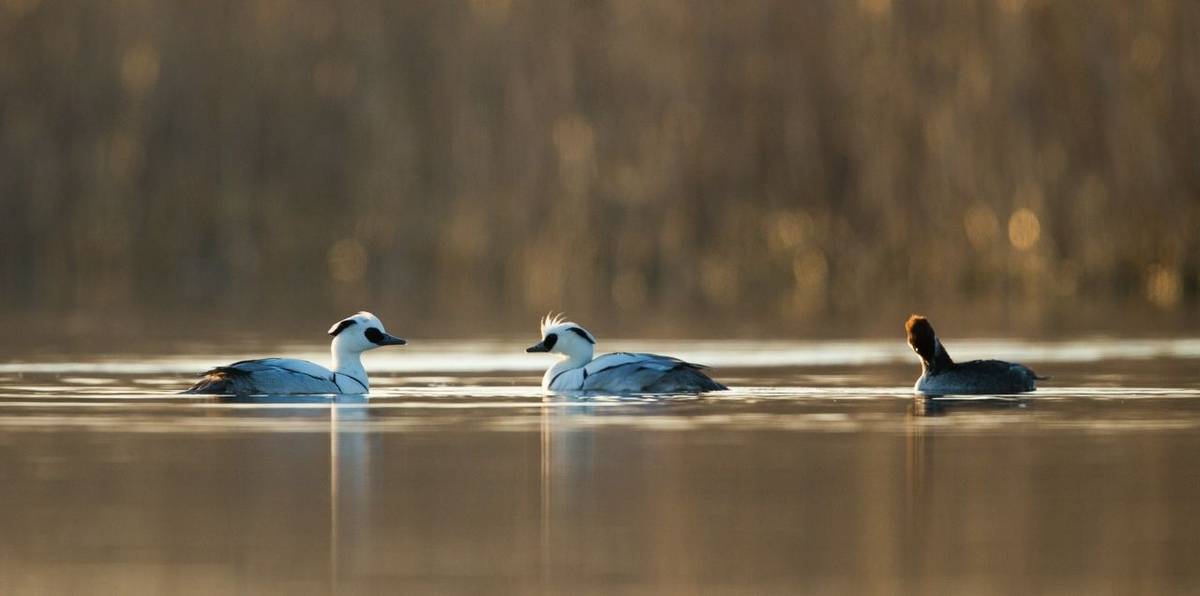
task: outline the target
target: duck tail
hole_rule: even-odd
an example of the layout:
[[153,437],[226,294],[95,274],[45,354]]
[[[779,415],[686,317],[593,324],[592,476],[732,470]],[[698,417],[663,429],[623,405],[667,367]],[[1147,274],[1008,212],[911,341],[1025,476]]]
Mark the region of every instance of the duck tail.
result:
[[1032,379],[1037,380],[1049,380],[1053,377],[1046,375],[1040,375],[1030,367],[1023,365],[1018,365],[1023,368]]
[[700,392],[717,391],[723,391],[728,390],[728,387],[716,381],[700,370],[705,367],[693,365],[689,370],[693,373],[692,378],[689,379],[695,388]]
[[218,367],[204,373],[203,377],[197,381],[194,385],[181,393],[188,394],[238,394],[236,378],[241,371],[230,367]]

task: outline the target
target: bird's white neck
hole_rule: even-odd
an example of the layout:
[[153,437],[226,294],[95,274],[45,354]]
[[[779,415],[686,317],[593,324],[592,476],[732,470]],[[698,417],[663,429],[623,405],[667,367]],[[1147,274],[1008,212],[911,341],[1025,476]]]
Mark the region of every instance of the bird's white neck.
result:
[[570,370],[582,367],[589,363],[593,358],[593,351],[590,349],[573,354],[564,354],[562,359],[551,367],[547,372],[545,378],[551,379],[564,371]]
[[346,350],[339,350],[335,344],[331,349],[333,369],[335,373],[343,374],[352,377],[363,384],[364,388],[369,388],[368,382],[368,377],[361,361],[361,352]]

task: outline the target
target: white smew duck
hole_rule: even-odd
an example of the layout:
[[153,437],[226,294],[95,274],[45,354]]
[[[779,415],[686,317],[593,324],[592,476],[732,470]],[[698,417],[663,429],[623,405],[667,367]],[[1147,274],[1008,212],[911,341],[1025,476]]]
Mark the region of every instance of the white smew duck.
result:
[[526,352],[549,352],[562,355],[561,360],[546,371],[541,385],[546,390],[568,392],[594,392],[620,394],[645,393],[698,393],[708,391],[727,390],[725,386],[711,379],[701,370],[705,367],[671,357],[644,353],[612,353],[593,358],[595,339],[593,335],[575,323],[563,320],[561,316],[547,316],[541,320],[542,341],[528,348]]
[[361,354],[366,351],[389,345],[404,345],[406,340],[387,334],[380,319],[368,312],[360,312],[333,325],[328,332],[333,338],[331,345],[333,371],[307,360],[284,358],[272,358],[242,361],[212,369],[204,373],[203,377],[184,393],[241,395],[264,394],[365,394],[369,392],[369,379],[361,361]]

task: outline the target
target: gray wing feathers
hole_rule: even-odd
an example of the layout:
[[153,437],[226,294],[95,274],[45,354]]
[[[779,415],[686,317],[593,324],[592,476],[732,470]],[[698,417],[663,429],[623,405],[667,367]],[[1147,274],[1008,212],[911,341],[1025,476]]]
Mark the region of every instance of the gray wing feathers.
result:
[[665,371],[635,363],[629,363],[612,366],[589,374],[583,381],[583,391],[601,391],[619,393],[636,393],[645,391],[646,386],[658,383]]
[[583,382],[583,390],[625,393],[690,393],[727,389],[722,385],[714,381],[701,371],[703,367],[674,358],[650,354],[630,354],[618,353],[604,356],[595,360],[586,367],[587,374]]
[[217,367],[206,372],[198,382],[185,392],[193,394],[231,394],[235,395],[268,394],[340,393],[338,386],[332,379],[332,373],[326,370],[324,375],[320,374],[323,368],[311,363],[281,359],[263,359],[237,362],[227,366]]

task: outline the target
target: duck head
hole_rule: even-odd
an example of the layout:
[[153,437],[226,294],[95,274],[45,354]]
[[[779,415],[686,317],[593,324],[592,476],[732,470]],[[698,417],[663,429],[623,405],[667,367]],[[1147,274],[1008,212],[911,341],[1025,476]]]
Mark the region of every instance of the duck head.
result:
[[596,340],[592,334],[575,323],[563,320],[561,315],[552,316],[548,315],[542,319],[540,327],[542,338],[540,342],[526,349],[530,353],[544,352],[560,354],[569,360],[586,362],[592,359]]
[[948,353],[942,345],[931,324],[926,317],[914,314],[909,317],[905,325],[908,344],[921,358],[924,368],[934,370],[953,363]]
[[406,344],[406,340],[388,334],[380,320],[375,315],[361,310],[359,313],[344,319],[333,325],[329,330],[329,335],[333,337],[331,348],[334,354],[355,354],[385,346]]

